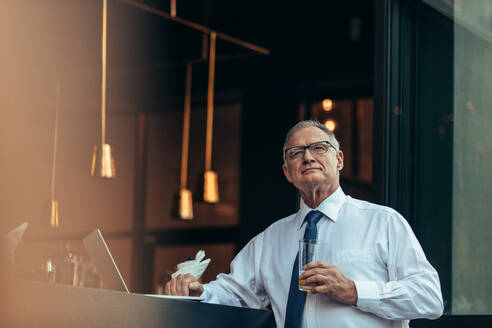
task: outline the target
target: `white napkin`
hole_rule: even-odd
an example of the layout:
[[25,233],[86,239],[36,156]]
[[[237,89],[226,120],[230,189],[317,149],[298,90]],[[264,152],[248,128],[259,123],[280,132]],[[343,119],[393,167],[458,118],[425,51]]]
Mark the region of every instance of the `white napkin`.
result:
[[171,275],[173,279],[180,274],[184,274],[189,273],[193,275],[195,279],[199,279],[202,275],[210,262],[210,258],[202,261],[205,256],[205,251],[201,250],[197,252],[194,260],[191,260],[180,263],[177,266],[178,270]]

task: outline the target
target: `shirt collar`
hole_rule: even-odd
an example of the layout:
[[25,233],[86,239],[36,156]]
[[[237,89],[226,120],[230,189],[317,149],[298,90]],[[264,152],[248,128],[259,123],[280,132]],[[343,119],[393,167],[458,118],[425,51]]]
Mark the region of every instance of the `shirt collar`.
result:
[[304,223],[304,219],[308,212],[312,210],[317,210],[321,212],[330,219],[335,222],[337,221],[339,211],[343,204],[345,200],[346,196],[340,186],[336,191],[322,202],[317,208],[313,209],[307,206],[301,198],[300,203],[300,208],[297,214],[297,228],[300,229]]

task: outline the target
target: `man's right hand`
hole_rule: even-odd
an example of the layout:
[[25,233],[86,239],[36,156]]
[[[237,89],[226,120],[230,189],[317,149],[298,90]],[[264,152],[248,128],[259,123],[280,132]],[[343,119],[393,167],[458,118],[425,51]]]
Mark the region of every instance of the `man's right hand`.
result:
[[187,296],[199,296],[203,293],[204,289],[201,283],[196,280],[193,275],[189,274],[180,274],[166,283],[164,294],[168,295]]

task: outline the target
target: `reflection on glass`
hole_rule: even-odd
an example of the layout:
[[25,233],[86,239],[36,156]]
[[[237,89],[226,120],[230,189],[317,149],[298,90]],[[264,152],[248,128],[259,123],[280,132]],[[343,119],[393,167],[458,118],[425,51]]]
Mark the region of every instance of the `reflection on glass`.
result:
[[453,194],[452,281],[452,314],[492,314],[492,301],[490,297],[492,290],[492,263],[489,259],[492,252],[492,225],[490,221],[492,210],[492,203],[489,199],[492,192],[492,176],[490,172],[490,164],[492,160],[492,130],[490,126],[492,119],[492,99],[491,95],[492,77],[492,2],[487,0],[468,1],[462,0],[454,0],[454,59],[453,174]]

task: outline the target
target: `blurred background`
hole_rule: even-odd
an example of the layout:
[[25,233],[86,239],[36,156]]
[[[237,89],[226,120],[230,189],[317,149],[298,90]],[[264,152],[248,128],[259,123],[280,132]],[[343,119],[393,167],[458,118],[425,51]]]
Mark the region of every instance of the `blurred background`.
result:
[[[345,157],[341,188],[353,197],[391,206],[407,217],[429,259],[439,272],[446,305],[445,321],[491,320],[492,264],[489,259],[492,246],[490,157],[492,153],[491,106],[492,3],[488,1],[406,0],[269,2],[253,0],[228,1],[220,0],[109,0],[107,4],[107,54],[103,61],[103,0],[3,0],[0,4],[0,151],[0,218],[2,234],[25,222],[30,224],[16,252],[12,269],[19,278],[83,285],[78,281],[57,281],[48,274],[47,263],[86,263],[90,259],[80,239],[99,227],[131,292],[157,293],[178,264],[202,250],[213,260],[201,280],[208,282],[221,272],[227,272],[234,255],[255,235],[280,218],[297,211],[298,193],[283,177],[281,149],[287,130],[299,120],[314,118],[327,125],[339,138]],[[115,177],[91,176],[91,165],[102,143],[110,144],[114,161]],[[217,32],[213,93],[213,129],[207,128],[207,100],[210,95],[209,62],[211,45],[209,29]],[[203,201],[203,173],[211,168],[217,175],[219,202]],[[183,168],[187,187],[193,197],[193,219],[179,212],[179,193],[183,186]],[[188,157],[183,164],[183,135],[188,136]],[[187,66],[192,67],[190,89],[186,89]],[[189,135],[183,126],[189,101]],[[206,148],[212,146],[211,159],[207,170]],[[207,141],[207,130],[213,131],[213,142]],[[106,88],[101,82],[106,62]],[[428,322],[416,320],[415,325],[428,326]]]

